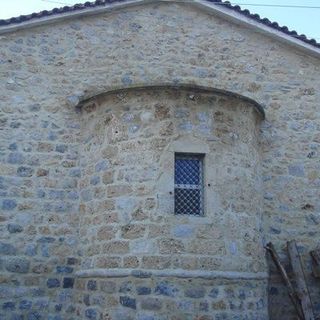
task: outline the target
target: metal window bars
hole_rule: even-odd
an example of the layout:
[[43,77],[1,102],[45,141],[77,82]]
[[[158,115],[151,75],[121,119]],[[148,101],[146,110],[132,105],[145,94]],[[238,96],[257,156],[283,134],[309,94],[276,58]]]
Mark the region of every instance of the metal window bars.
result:
[[175,214],[183,214],[201,216],[203,215],[203,155],[193,154],[175,153],[175,168],[174,183],[175,187],[174,190]]

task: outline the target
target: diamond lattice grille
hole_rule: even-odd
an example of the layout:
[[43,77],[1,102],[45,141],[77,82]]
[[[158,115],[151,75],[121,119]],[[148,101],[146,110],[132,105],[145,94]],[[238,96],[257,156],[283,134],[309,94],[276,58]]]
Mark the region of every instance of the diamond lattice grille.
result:
[[175,159],[175,214],[203,215],[202,187],[203,183],[202,173],[203,157],[200,155],[176,154]]

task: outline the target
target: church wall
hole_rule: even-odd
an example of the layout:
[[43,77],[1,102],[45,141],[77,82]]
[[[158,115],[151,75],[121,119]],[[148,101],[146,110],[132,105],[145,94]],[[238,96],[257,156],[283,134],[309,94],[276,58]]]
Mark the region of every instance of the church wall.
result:
[[[266,319],[267,275],[261,236],[261,202],[262,198],[259,147],[258,141],[259,127],[262,117],[252,103],[231,96],[189,88],[162,88],[122,90],[91,99],[82,106],[82,141],[80,149],[82,173],[80,183],[80,223],[79,246],[83,260],[78,276],[91,279],[83,284],[86,291],[80,296],[88,302],[86,308],[80,308],[83,316],[91,312],[116,319],[123,319],[125,313],[129,319],[141,319],[156,314],[159,319],[170,317],[182,319],[201,317],[211,320],[213,316],[231,318],[246,313],[252,317]],[[200,216],[175,214],[174,167],[175,154],[182,153],[203,154],[203,196],[204,214]],[[103,300],[95,303],[95,298],[89,296],[93,282],[95,294],[104,296]],[[114,290],[106,293],[102,287],[107,278]],[[217,284],[220,295],[210,294]],[[97,275],[105,280],[94,279]],[[255,297],[254,290],[261,294]]]
[[[0,191],[1,195],[0,218],[1,223],[0,230],[0,319],[53,319],[53,314],[74,313],[72,291],[75,279],[73,274],[79,263],[79,256],[77,251],[78,239],[76,232],[79,222],[79,201],[78,182],[80,174],[78,163],[78,136],[80,125],[77,114],[73,110],[48,101],[42,102],[36,99],[27,103],[20,96],[15,96],[15,106],[1,104],[1,166]],[[12,87],[8,86],[8,91],[10,95]]]
[[[261,124],[260,140],[263,201],[261,201],[263,243],[272,240],[286,263],[285,242],[295,238],[299,245],[317,314],[320,310],[318,302],[319,283],[311,276],[309,251],[319,245],[319,115],[318,108],[319,60],[269,38],[211,15],[186,4],[171,3],[127,8],[107,14],[78,18],[1,35],[0,60],[0,138],[1,142],[0,161],[1,182],[0,247],[0,319],[17,319],[22,315],[27,318],[71,319],[78,316],[76,310],[83,312],[86,306],[81,297],[82,293],[71,289],[79,285],[79,290],[87,290],[87,281],[98,279],[82,280],[76,272],[98,266],[98,255],[84,240],[87,232],[79,220],[89,212],[83,204],[86,183],[84,174],[91,175],[90,167],[85,171],[85,161],[93,167],[95,158],[81,158],[80,150],[84,151],[83,137],[84,116],[76,106],[80,101],[115,88],[165,84],[191,84],[233,92],[250,98],[260,103],[265,108],[266,118]],[[280,278],[271,265],[271,279],[269,283],[269,319],[283,319],[284,311],[288,319],[293,318],[289,302]],[[124,258],[112,261],[115,268],[124,266]],[[244,261],[231,259],[237,269],[245,265]],[[108,210],[110,203],[104,203],[108,207],[94,208],[100,212]],[[134,257],[127,268],[135,266]],[[185,290],[179,282],[179,294]],[[119,288],[121,280],[113,280]],[[217,264],[222,269],[228,265]],[[212,290],[206,287],[206,294]]]

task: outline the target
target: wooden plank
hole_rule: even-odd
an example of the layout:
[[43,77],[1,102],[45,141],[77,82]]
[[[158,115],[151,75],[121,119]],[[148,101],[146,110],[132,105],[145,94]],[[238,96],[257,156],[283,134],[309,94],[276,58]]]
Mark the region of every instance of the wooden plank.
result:
[[282,277],[283,280],[287,288],[289,296],[292,302],[297,313],[298,317],[299,320],[305,320],[303,314],[299,299],[298,298],[297,294],[294,289],[292,285],[285,269],[282,264],[278,255],[272,243],[270,241],[266,246],[266,250],[270,253],[271,257],[275,264]]
[[316,249],[311,251],[310,250],[310,254],[312,258],[312,268],[314,277],[319,278],[320,278],[320,249]]
[[297,292],[298,296],[300,300],[303,313],[305,320],[315,320],[315,318],[308,288],[306,283],[305,276],[300,256],[298,252],[295,240],[287,242],[287,248],[291,264],[293,270],[293,274],[296,282]]
[[314,250],[313,249],[310,253],[312,257],[319,266],[320,264],[320,248]]

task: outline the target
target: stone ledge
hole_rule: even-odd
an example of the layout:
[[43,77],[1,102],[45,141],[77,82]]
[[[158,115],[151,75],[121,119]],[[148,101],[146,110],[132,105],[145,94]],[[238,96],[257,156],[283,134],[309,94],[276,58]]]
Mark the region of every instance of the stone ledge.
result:
[[258,273],[250,272],[224,271],[193,271],[180,269],[170,270],[166,269],[162,270],[142,269],[87,269],[77,271],[75,275],[80,278],[111,278],[134,277],[140,278],[161,277],[191,278],[213,279],[217,279],[244,280],[264,280],[268,278],[268,272],[256,272]]

